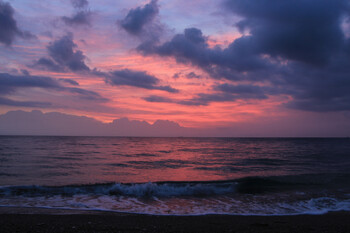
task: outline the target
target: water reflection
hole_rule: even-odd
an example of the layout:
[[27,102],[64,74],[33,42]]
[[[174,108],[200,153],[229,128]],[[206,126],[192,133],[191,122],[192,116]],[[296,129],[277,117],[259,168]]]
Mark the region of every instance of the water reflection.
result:
[[347,152],[350,151],[350,142],[346,139],[275,139],[221,138],[159,138],[85,137],[0,137],[0,185],[59,185],[116,182],[128,183],[158,181],[202,181],[235,179],[250,176],[275,176],[293,174],[346,171],[350,165],[350,159]]

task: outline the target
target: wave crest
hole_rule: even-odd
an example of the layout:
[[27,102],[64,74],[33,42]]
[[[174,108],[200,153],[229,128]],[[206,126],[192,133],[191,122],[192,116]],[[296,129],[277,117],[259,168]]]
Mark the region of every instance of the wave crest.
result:
[[154,183],[150,182],[148,183],[144,183],[124,184],[120,183],[100,184],[89,185],[69,186],[58,186],[54,187],[46,186],[8,186],[0,187],[0,196],[52,196],[57,195],[70,196],[78,194],[97,195],[113,195],[118,196],[141,197],[166,197],[189,196],[212,196],[217,195],[230,194],[235,192],[237,183],[236,182],[216,183],[194,183],[189,182],[183,183],[170,182]]

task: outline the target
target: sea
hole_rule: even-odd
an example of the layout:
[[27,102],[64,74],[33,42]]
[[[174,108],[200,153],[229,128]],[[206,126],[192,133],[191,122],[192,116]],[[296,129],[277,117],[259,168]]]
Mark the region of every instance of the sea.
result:
[[159,215],[201,215],[212,214],[235,215],[279,215],[324,214],[331,211],[350,211],[350,138],[188,138],[92,137],[0,136],[0,207],[34,207],[56,209],[90,210]]

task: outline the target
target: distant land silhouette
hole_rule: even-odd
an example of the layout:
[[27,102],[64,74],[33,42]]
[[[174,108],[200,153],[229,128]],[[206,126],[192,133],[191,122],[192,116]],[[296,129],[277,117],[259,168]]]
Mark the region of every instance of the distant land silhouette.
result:
[[10,111],[0,116],[0,135],[56,135],[79,136],[184,136],[189,135],[192,130],[188,128],[181,127],[178,123],[166,120],[158,120],[151,124],[145,121],[130,120],[127,118],[116,119],[111,123],[104,123],[92,118],[81,116],[70,115],[57,112],[44,113],[38,110],[34,110],[29,112],[19,110],[17,111]]
[[[300,119],[298,118],[282,118],[278,119],[262,118],[253,122],[249,121],[232,123],[227,126],[223,126],[200,128],[190,128],[181,126],[176,122],[165,120],[157,120],[152,124],[145,121],[131,120],[124,118],[116,119],[110,123],[104,123],[89,117],[72,115],[56,112],[44,113],[38,110],[34,110],[30,112],[19,110],[15,111],[10,111],[0,116],[0,135],[20,135],[75,136],[130,136],[153,137],[345,137],[349,136],[350,128],[350,122],[348,117],[344,115],[343,119],[337,119],[325,118],[320,121],[316,121],[313,117]],[[347,123],[341,124],[336,124],[340,121],[347,121]]]

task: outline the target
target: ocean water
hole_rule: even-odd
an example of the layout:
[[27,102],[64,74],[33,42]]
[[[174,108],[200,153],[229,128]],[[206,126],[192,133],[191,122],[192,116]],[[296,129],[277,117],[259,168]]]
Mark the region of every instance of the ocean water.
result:
[[34,137],[0,136],[0,206],[34,207],[91,210],[170,215],[228,214],[237,215],[275,215],[322,214],[331,211],[350,211],[350,139],[346,138],[150,138],[124,137]]

